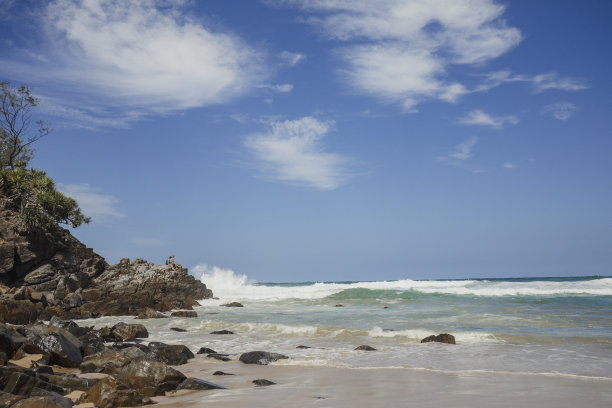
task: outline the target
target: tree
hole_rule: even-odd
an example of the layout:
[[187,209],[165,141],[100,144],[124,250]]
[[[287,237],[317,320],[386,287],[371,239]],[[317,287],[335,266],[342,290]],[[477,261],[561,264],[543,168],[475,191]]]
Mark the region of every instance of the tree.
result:
[[35,131],[31,131],[32,121],[31,116],[33,108],[37,106],[39,101],[31,95],[31,89],[25,85],[15,88],[8,82],[1,81],[0,86],[0,208],[17,212],[27,228],[39,226],[47,228],[56,228],[59,222],[76,228],[83,223],[89,223],[90,218],[84,216],[76,201],[56,190],[55,183],[43,171],[26,168],[34,152],[31,145],[49,133],[49,129],[40,121],[35,122],[37,126]]
[[27,166],[34,152],[30,145],[49,134],[50,130],[42,121],[35,122],[37,127],[35,131],[31,131],[32,121],[31,116],[32,110],[38,105],[39,100],[31,95],[31,90],[26,84],[16,88],[8,82],[2,81],[0,85],[0,169],[4,170]]

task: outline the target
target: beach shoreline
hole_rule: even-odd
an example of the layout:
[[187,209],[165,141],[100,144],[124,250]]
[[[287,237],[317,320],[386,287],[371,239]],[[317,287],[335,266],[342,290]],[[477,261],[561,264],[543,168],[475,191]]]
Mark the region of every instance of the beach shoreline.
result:
[[[188,376],[197,377],[227,387],[227,390],[215,390],[180,393],[154,398],[158,407],[172,408],[187,407],[222,407],[226,408],[257,407],[356,407],[393,406],[436,407],[450,405],[457,407],[487,406],[492,407],[518,407],[554,406],[559,408],[582,407],[609,407],[612,403],[612,379],[601,377],[587,377],[547,374],[498,372],[452,371],[391,367],[387,368],[347,368],[292,365],[291,361],[264,366],[244,364],[235,359],[229,362],[222,362],[198,356],[187,364],[177,367]],[[251,381],[262,378],[272,381],[277,384],[264,387],[255,386]],[[213,376],[214,371],[221,371],[235,375]]]

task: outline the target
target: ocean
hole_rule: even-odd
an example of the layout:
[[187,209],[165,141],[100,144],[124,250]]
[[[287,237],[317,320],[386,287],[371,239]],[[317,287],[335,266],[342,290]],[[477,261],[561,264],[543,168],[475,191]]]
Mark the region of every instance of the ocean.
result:
[[[263,350],[282,353],[292,357],[274,364],[364,369],[387,368],[405,368],[465,373],[511,373],[548,376],[592,377],[612,380],[612,277],[596,277],[439,280],[412,280],[355,282],[253,283],[245,276],[226,271],[218,271],[211,275],[203,275],[202,280],[214,292],[216,299],[202,300],[196,318],[181,318],[136,320],[146,325],[150,333],[149,341],[188,345],[194,352],[204,346],[235,357],[246,351]],[[455,336],[457,345],[420,342],[425,336],[447,332]],[[105,317],[88,321],[98,327],[133,318]],[[209,333],[224,329],[234,331],[232,335],[215,335]],[[221,305],[234,301],[241,302],[245,307],[226,307]],[[371,345],[376,351],[354,350],[359,345]],[[184,333],[172,331],[171,326],[188,330]],[[311,348],[295,348],[301,345]]]

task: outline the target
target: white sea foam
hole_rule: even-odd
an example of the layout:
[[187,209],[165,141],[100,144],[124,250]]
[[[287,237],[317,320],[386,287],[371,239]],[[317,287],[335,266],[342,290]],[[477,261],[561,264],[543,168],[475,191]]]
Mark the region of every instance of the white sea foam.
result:
[[264,301],[277,301],[289,299],[317,300],[351,289],[388,290],[395,290],[399,295],[403,292],[409,291],[432,294],[436,293],[441,294],[483,296],[531,296],[580,295],[612,295],[612,278],[608,278],[579,281],[511,281],[462,280],[418,281],[408,279],[393,281],[386,281],[343,283],[323,283],[319,282],[308,285],[293,286],[267,285],[258,285],[245,275],[237,274],[230,269],[225,269],[203,265],[199,265],[193,268],[195,276],[201,275],[201,279],[222,301],[235,300]]
[[[403,337],[419,341],[424,338],[439,333],[424,329],[413,329],[393,331],[389,330],[384,330],[381,328],[376,326],[371,330],[367,332],[370,337],[379,337],[388,338]],[[493,334],[480,332],[453,332],[453,336],[455,337],[456,341],[463,344],[468,343],[496,342],[498,341]]]

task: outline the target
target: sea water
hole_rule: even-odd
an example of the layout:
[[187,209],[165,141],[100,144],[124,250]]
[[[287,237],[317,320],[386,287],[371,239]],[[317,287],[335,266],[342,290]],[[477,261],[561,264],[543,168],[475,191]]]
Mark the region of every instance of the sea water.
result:
[[[203,275],[202,280],[214,292],[216,299],[205,300],[196,308],[199,317],[140,320],[150,330],[149,340],[189,346],[194,351],[203,346],[236,356],[246,351],[263,350],[282,353],[292,357],[277,364],[363,368],[399,367],[464,372],[508,372],[560,376],[612,377],[612,277],[443,280],[412,280],[357,282],[253,283],[245,276],[226,271],[218,271],[211,275]],[[440,332],[455,335],[456,345],[420,343],[421,339]],[[131,319],[107,317],[90,321],[98,326]],[[215,335],[209,333],[224,329],[234,331],[233,335]],[[371,345],[376,351],[353,350],[360,345]],[[245,307],[226,307],[222,305],[234,301],[241,302]],[[171,327],[183,328],[186,332],[172,332]],[[301,344],[310,348],[295,348]]]

